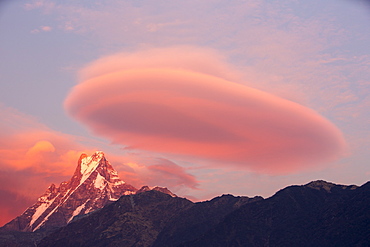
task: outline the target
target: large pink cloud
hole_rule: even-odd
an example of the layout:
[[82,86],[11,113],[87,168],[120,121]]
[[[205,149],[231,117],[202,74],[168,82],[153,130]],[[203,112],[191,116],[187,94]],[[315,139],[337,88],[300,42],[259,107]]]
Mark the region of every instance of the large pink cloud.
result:
[[81,82],[72,89],[65,102],[65,107],[69,114],[86,125],[95,133],[132,148],[152,151],[211,161],[215,164],[227,166],[231,165],[265,173],[287,173],[309,168],[316,165],[331,161],[342,155],[345,148],[345,142],[340,131],[330,122],[311,109],[298,104],[232,81],[234,71],[225,63],[219,60],[223,58],[212,51],[188,47],[149,50],[131,54],[120,54],[100,59],[83,69],[81,75]]

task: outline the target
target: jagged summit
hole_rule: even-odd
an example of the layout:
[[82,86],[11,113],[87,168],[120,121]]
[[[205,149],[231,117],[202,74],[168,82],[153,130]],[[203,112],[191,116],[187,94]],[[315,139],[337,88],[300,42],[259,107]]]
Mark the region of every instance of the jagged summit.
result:
[[43,195],[38,199],[36,203],[27,209],[24,213],[5,225],[2,230],[23,231],[35,231],[39,229],[49,229],[64,226],[73,220],[74,217],[84,215],[101,208],[110,203],[118,200],[121,196],[134,194],[144,192],[148,190],[156,190],[170,195],[175,198],[177,196],[166,188],[158,187],[150,188],[146,186],[139,190],[121,180],[116,171],[106,159],[103,151],[97,151],[90,156],[86,154],[81,154],[75,172],[69,181],[61,183],[58,188],[55,184],[51,184]]
[[312,181],[304,186],[314,189],[319,190],[324,190],[330,193],[331,191],[332,193],[333,188],[345,190],[348,189],[352,190],[358,188],[358,186],[354,185],[339,185],[329,182],[322,180],[315,180],[317,181]]
[[77,167],[72,177],[69,181],[61,183],[58,188],[55,184],[51,184],[46,191],[33,206],[29,207],[24,213],[4,226],[7,230],[26,231],[34,231],[42,228],[46,228],[63,226],[70,222],[75,216],[82,215],[103,207],[110,202],[116,201],[123,195],[134,194],[138,189],[126,183],[119,178],[116,171],[106,159],[103,152],[98,151],[90,156],[83,154],[79,158]]
[[161,187],[157,186],[153,187],[146,186],[142,186],[137,192],[136,190],[136,194],[142,193],[144,192],[153,190],[161,192],[169,195],[173,197],[177,197],[177,195],[173,193],[165,187]]

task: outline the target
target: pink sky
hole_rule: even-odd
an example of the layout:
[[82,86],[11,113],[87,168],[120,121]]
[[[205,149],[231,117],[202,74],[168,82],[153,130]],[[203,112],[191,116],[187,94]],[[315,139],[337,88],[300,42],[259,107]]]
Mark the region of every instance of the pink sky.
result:
[[31,0],[27,1],[8,1],[0,3],[0,117],[0,225],[19,215],[43,193],[50,183],[59,184],[71,177],[81,153],[90,153],[102,149],[123,180],[136,186],[166,186],[175,193],[196,200],[205,200],[224,193],[252,196],[256,195],[269,196],[282,187],[293,184],[302,184],[318,179],[347,184],[362,184],[369,180],[370,138],[370,68],[370,27],[370,6],[363,1],[336,0],[320,1],[224,1],[218,0],[192,1],[129,1],[107,0],[102,4],[98,1],[80,1]]

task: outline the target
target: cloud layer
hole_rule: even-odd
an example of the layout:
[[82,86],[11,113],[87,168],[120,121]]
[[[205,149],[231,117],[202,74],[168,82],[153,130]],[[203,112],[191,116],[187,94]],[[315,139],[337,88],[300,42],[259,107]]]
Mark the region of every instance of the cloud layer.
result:
[[108,138],[114,142],[133,148],[184,156],[191,158],[208,160],[220,165],[233,165],[265,173],[285,173],[304,169],[316,164],[331,161],[341,155],[345,147],[345,142],[340,131],[327,120],[312,110],[298,104],[252,88],[230,81],[234,72],[215,52],[189,47],[177,47],[143,51],[132,54],[120,54],[100,59],[82,70],[80,83],[73,88],[65,102],[65,107],[69,114],[86,125],[97,134]]
[[117,169],[121,170],[119,171],[120,175],[127,183],[131,184],[139,189],[142,185],[155,186],[160,186],[169,188],[172,191],[176,193],[181,193],[189,189],[198,190],[199,183],[195,177],[187,172],[185,168],[169,160],[161,158],[152,158],[144,164],[140,162],[136,162],[131,157],[131,162],[122,162],[122,158],[117,157],[112,159],[110,155],[110,157],[111,163],[118,164]]

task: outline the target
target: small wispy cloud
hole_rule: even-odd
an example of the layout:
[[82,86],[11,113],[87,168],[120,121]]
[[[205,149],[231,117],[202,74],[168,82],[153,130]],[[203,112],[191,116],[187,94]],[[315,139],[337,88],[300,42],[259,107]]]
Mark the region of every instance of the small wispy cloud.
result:
[[71,21],[67,21],[61,25],[60,28],[64,30],[65,31],[71,31],[75,30],[75,28],[72,22]]
[[24,8],[27,10],[31,10],[41,8],[44,6],[44,1],[35,1],[31,3],[28,3],[24,4]]
[[34,0],[36,1],[32,1],[23,5],[24,9],[28,10],[29,11],[37,9],[41,10],[44,14],[49,14],[55,9],[56,5],[53,1],[47,0]]
[[40,29],[45,32],[50,32],[52,29],[52,27],[48,26],[41,26]]
[[41,27],[31,30],[31,33],[34,34],[42,32],[50,32],[54,29],[50,26],[39,26]]

